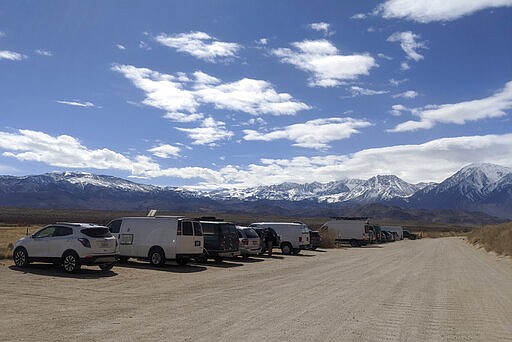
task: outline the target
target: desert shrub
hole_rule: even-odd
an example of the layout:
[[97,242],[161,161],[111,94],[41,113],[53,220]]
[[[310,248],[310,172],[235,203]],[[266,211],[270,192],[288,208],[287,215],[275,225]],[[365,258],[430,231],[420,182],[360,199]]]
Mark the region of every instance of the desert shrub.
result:
[[477,244],[483,246],[488,251],[493,251],[499,254],[512,256],[512,222],[491,226],[485,226],[481,228],[475,229],[470,232],[467,237],[468,241],[473,244]]
[[335,234],[334,232],[330,232],[326,230],[320,230],[320,234],[322,239],[321,246],[321,247],[326,248],[333,248],[337,247],[335,241]]

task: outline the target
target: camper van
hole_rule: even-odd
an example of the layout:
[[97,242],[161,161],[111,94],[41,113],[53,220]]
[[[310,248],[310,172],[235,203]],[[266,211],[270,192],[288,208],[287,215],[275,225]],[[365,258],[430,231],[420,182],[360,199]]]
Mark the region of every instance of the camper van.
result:
[[272,228],[280,237],[280,245],[274,247],[280,248],[283,254],[288,255],[293,253],[294,255],[299,254],[302,249],[306,249],[310,244],[309,237],[309,229],[306,224],[299,222],[260,222],[258,223],[252,223],[249,227],[256,228]]
[[356,247],[371,243],[371,238],[369,221],[367,217],[332,217],[330,221],[326,222],[321,228],[322,232],[331,236],[334,237],[335,241],[341,243],[350,243],[351,246]]
[[119,245],[119,260],[126,261],[130,258],[135,258],[149,261],[152,265],[160,266],[166,263],[166,261],[174,261],[180,265],[184,265],[192,258],[202,255],[204,242],[202,229],[200,223],[196,221],[185,217],[173,216],[149,216],[147,217],[125,217],[113,220],[107,225],[111,233],[118,239]]
[[390,232],[394,232],[398,234],[398,238],[399,240],[403,240],[403,227],[401,226],[381,226],[381,229]]

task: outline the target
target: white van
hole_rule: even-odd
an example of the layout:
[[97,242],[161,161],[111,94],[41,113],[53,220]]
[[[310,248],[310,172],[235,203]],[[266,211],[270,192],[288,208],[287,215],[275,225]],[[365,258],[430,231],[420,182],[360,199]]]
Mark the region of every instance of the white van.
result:
[[189,218],[176,216],[151,216],[147,217],[125,217],[113,220],[107,225],[112,234],[119,240],[119,260],[126,261],[130,258],[134,258],[148,260],[151,264],[160,266],[169,260],[174,261],[181,265],[185,264],[192,258],[198,257],[202,254],[204,242],[202,229],[200,223]]
[[249,227],[263,229],[270,228],[274,229],[279,236],[281,241],[279,246],[273,246],[280,248],[283,254],[289,255],[293,253],[295,255],[299,253],[302,249],[306,249],[310,243],[309,240],[309,229],[306,224],[299,222],[260,222],[258,223],[252,223]]
[[401,226],[381,226],[381,230],[387,231],[390,232],[396,232],[398,235],[399,240],[403,240],[403,227]]
[[365,245],[370,243],[370,228],[368,218],[364,217],[332,217],[330,221],[326,222],[321,228],[322,233],[334,237],[335,241],[341,243],[350,243],[351,246],[355,247]]

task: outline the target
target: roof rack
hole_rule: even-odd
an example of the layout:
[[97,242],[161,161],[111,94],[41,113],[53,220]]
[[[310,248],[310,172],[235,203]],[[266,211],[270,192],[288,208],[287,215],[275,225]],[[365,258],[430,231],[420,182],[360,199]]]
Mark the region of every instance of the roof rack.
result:
[[334,216],[329,218],[337,220],[367,220],[370,218],[366,217],[340,217]]
[[223,219],[217,218],[214,216],[204,216],[196,218],[196,220],[201,221],[215,221],[222,222],[225,220]]

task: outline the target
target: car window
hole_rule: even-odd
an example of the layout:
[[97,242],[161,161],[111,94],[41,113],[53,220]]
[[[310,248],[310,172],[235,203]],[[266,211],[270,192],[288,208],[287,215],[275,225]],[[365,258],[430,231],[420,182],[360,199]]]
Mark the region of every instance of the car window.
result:
[[65,236],[72,235],[73,233],[73,229],[70,227],[61,226],[57,226],[56,228],[55,226],[55,232],[54,230],[53,236]]
[[221,228],[222,233],[235,233],[237,231],[235,225],[233,224],[223,224],[222,223]]
[[108,237],[112,236],[108,228],[106,227],[96,227],[92,228],[86,228],[81,230],[81,234],[82,233],[90,237]]
[[196,236],[202,236],[203,234],[203,232],[201,224],[198,222],[193,222],[194,234]]
[[120,232],[120,228],[121,226],[122,220],[113,220],[107,225],[111,233],[118,233]]
[[242,232],[239,230],[237,230],[237,234],[239,238],[243,238]]
[[191,236],[193,235],[193,229],[192,222],[188,221],[183,221],[182,224],[182,235],[186,235]]
[[201,223],[202,228],[204,236],[205,235],[215,235],[215,227],[213,224],[209,223]]
[[244,231],[247,237],[250,238],[259,238],[259,236],[254,229],[244,229]]
[[50,226],[45,228],[44,228],[34,234],[34,237],[37,238],[44,238],[53,236],[53,235],[55,231],[55,227],[54,226]]

